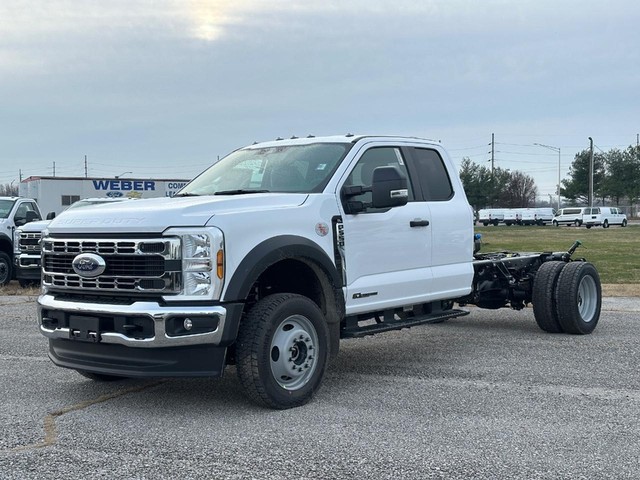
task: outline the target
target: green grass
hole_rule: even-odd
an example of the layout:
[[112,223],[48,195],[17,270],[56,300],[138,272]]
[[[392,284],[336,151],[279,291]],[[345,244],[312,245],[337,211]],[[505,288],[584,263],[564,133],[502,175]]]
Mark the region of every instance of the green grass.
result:
[[613,284],[640,284],[640,225],[630,225],[625,228],[613,227],[606,229],[595,227],[590,229],[571,227],[555,227],[551,226],[537,227],[514,226],[508,227],[503,225],[495,227],[476,226],[475,231],[482,234],[482,245],[481,252],[504,251],[504,250],[522,252],[567,251],[576,239],[583,243],[574,254],[572,258],[585,258],[596,266],[600,274],[602,283]]

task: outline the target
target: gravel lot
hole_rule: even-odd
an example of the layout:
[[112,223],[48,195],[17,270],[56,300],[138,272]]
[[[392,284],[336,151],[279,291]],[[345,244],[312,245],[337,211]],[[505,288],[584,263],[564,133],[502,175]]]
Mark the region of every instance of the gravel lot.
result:
[[342,342],[340,355],[328,373],[321,390],[309,405],[288,411],[271,411],[256,407],[244,399],[232,367],[223,379],[131,380],[100,385],[54,365],[46,358],[47,340],[36,331],[34,297],[0,296],[0,479],[82,479],[235,478],[239,479],[344,478],[523,478],[638,478],[640,449],[640,298],[606,298],[600,324],[592,336],[549,335],[536,328],[531,309],[487,311],[472,308],[471,315],[439,324]]

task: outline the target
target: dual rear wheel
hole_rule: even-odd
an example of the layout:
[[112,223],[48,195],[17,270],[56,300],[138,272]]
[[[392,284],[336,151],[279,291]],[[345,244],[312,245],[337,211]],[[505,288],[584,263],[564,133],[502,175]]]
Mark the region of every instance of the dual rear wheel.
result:
[[601,285],[598,273],[594,266],[588,262],[578,261],[568,263],[556,261],[551,261],[543,264],[539,269],[534,280],[533,295],[533,308],[536,321],[541,329],[550,333],[589,334],[595,329],[599,319],[602,300]]

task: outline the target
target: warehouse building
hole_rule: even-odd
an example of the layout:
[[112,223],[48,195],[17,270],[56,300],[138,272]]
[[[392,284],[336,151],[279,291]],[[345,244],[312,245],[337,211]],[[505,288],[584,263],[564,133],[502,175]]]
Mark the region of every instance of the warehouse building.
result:
[[53,212],[57,215],[73,203],[83,198],[110,197],[114,198],[125,197],[134,198],[171,197],[190,181],[186,179],[155,179],[88,177],[61,177],[31,176],[21,181],[19,185],[19,196],[35,199],[43,215]]

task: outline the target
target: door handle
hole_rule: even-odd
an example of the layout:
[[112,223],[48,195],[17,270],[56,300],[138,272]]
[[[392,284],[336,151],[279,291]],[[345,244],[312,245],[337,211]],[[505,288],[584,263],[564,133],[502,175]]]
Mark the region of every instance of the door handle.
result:
[[410,227],[422,227],[429,226],[429,224],[430,224],[428,220],[411,220],[410,223]]

